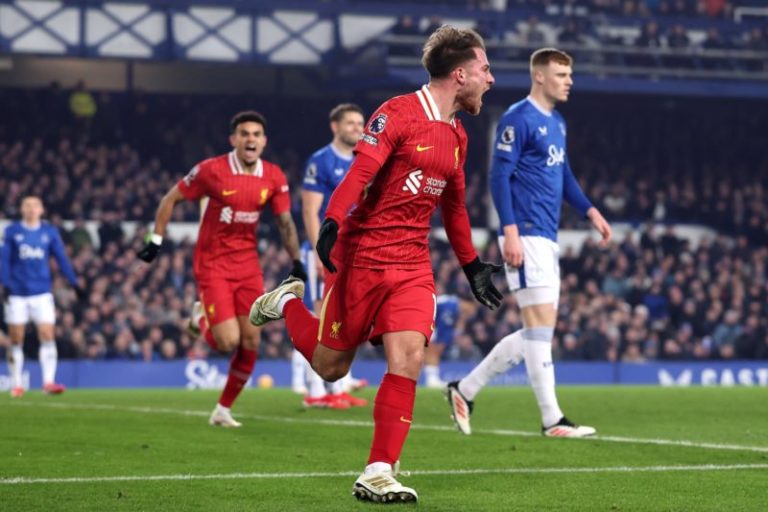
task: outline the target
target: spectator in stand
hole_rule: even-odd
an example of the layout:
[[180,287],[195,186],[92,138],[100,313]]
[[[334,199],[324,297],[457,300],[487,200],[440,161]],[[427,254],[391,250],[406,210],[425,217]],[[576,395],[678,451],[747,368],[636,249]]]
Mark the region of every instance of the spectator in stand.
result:
[[[391,28],[390,33],[396,36],[415,36],[420,35],[418,24],[412,16],[407,14],[399,17],[395,25]],[[412,45],[403,45],[397,44],[389,46],[389,54],[393,56],[405,56],[414,57],[418,55],[417,49]]]
[[558,43],[568,45],[570,44],[577,45],[585,43],[582,36],[580,33],[577,21],[573,19],[568,19],[562,31],[558,35]]
[[[701,44],[701,49],[708,50],[719,51],[729,49],[731,44],[722,36],[718,28],[713,26],[707,30],[706,38],[704,40]],[[707,69],[725,69],[729,67],[729,63],[727,59],[722,57],[702,57],[702,66]]]
[[[635,46],[639,49],[657,50],[662,47],[658,24],[655,20],[650,20],[644,24],[638,37],[635,41]],[[637,66],[653,66],[659,64],[658,56],[643,53],[638,55],[633,55],[628,58],[628,62]]]
[[532,15],[528,19],[524,29],[520,35],[520,42],[525,45],[530,46],[541,46],[546,44],[546,37],[543,31],[540,27],[538,16]]
[[664,59],[665,64],[670,67],[689,67],[693,64],[689,57],[679,55],[686,52],[691,49],[691,42],[684,25],[680,23],[676,23],[667,35],[667,46],[676,54]]

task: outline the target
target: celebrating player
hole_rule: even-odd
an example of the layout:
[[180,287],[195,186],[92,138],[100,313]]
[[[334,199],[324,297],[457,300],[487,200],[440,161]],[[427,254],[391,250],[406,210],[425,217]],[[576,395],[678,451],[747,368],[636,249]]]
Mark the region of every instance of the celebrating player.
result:
[[[360,107],[350,103],[344,103],[332,108],[329,117],[331,130],[334,134],[332,142],[315,152],[307,162],[301,195],[303,217],[308,240],[301,245],[301,258],[308,276],[307,291],[304,298],[305,304],[318,315],[320,314],[323,284],[322,273],[322,265],[316,257],[313,249],[317,243],[319,228],[331,195],[348,171],[353,157],[353,150],[363,131],[364,115]],[[367,406],[366,400],[348,394],[347,390],[357,388],[362,382],[352,378],[350,373],[335,382],[327,383],[312,369],[309,363],[299,351],[294,350],[292,365],[294,391],[303,387],[306,379],[308,384],[307,395],[303,401],[304,406],[337,409],[345,409],[351,406]]]
[[422,61],[431,81],[416,92],[387,100],[373,115],[355,149],[356,157],[349,172],[332,196],[318,236],[317,253],[326,268],[324,300],[320,318],[313,316],[294,292],[303,291],[301,282],[293,277],[255,301],[249,318],[255,326],[284,316],[294,346],[312,363],[312,367],[326,380],[337,380],[347,373],[358,346],[367,340],[384,345],[388,368],[375,399],[373,440],[367,467],[355,483],[352,491],[358,499],[379,502],[417,501],[417,492],[397,482],[398,460],[412,422],[416,384],[424,358],[425,345],[431,337],[435,306],[435,290],[427,241],[432,211],[440,204],[449,240],[468,278],[476,298],[491,309],[499,306],[502,297],[491,281],[491,275],[502,267],[481,262],[471,242],[469,219],[465,205],[464,165],[467,151],[467,136],[455,114],[459,111],[479,114],[483,95],[494,82],[481,36],[471,30],[443,26],[430,35],[424,47]]
[[4,243],[0,251],[0,281],[4,289],[5,320],[8,326],[11,345],[8,349],[7,356],[11,381],[11,397],[21,397],[24,393],[22,374],[24,360],[23,345],[26,324],[31,320],[36,324],[38,337],[40,341],[39,353],[44,393],[59,394],[65,390],[64,386],[55,382],[58,355],[54,335],[55,313],[54,299],[51,292],[52,282],[49,257],[54,256],[60,270],[75,290],[80,299],[85,294],[78,285],[76,276],[68,259],[58,229],[54,226],[42,220],[44,209],[42,200],[35,196],[26,196],[21,203],[22,220],[9,225],[4,232]]
[[595,434],[595,428],[575,425],[564,416],[557,402],[551,350],[560,291],[559,252],[557,232],[562,202],[566,201],[589,220],[602,237],[602,245],[611,239],[611,228],[598,210],[590,203],[573,175],[566,153],[566,125],[562,116],[554,109],[556,104],[567,101],[572,84],[572,58],[564,52],[549,47],[533,52],[530,62],[532,88],[527,98],[511,106],[499,121],[490,175],[490,186],[494,203],[500,218],[500,243],[506,268],[507,281],[521,308],[524,328],[504,337],[469,375],[460,381],[450,383],[447,392],[456,425],[463,434],[471,434],[469,419],[475,396],[492,378],[524,360],[528,376],[540,409],[544,436],[581,437]]
[[263,277],[258,254],[257,223],[267,203],[275,216],[283,244],[294,261],[292,275],[300,279],[307,279],[299,257],[299,246],[296,228],[290,213],[290,197],[286,177],[278,166],[260,158],[267,142],[265,118],[257,112],[247,111],[235,114],[230,125],[230,141],[233,151],[199,163],[162,198],[157,211],[153,233],[137,256],[149,263],[158,255],[175,204],[181,201],[208,198],[202,219],[194,256],[194,273],[199,287],[200,301],[195,304],[190,327],[195,334],[202,334],[213,349],[225,352],[234,351],[226,384],[209,420],[209,424],[230,427],[242,426],[231,416],[231,407],[254,369],[261,330],[249,324],[247,316],[252,302],[263,293]]

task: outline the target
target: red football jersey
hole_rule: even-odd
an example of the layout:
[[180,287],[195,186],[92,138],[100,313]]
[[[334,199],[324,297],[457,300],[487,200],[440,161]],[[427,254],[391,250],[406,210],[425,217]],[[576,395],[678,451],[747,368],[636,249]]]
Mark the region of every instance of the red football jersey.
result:
[[260,159],[253,174],[246,174],[233,150],[232,152],[200,162],[176,185],[187,200],[197,200],[207,196],[208,203],[203,214],[194,256],[194,271],[196,276],[209,276],[214,273],[238,276],[261,271],[258,255],[256,234],[258,221],[265,206],[269,204],[275,216],[290,210],[290,195],[286,178],[279,166]]
[[[463,265],[477,256],[468,239],[469,227],[464,200],[465,186],[464,167],[467,145],[467,136],[459,120],[455,118],[450,122],[443,122],[428,87],[424,86],[417,92],[393,98],[384,103],[372,116],[355,150],[356,154],[370,156],[382,167],[356,200],[357,204],[347,216],[348,201],[343,196],[345,191],[343,182],[332,198],[326,215],[340,222],[339,238],[334,254],[347,264],[360,267],[413,269],[430,267],[428,240],[431,215],[440,202],[445,217],[447,212],[461,216],[459,235],[451,240],[462,239],[454,248]],[[354,166],[345,180],[354,178]],[[453,226],[445,225],[450,234]]]

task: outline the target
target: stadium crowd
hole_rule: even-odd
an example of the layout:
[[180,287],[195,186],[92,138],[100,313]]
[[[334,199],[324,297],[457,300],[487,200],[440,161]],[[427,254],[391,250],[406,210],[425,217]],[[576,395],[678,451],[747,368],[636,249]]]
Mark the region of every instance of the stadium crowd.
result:
[[[768,259],[768,157],[761,153],[763,107],[753,102],[708,102],[704,111],[695,100],[668,101],[585,96],[573,105],[566,105],[573,168],[588,193],[612,222],[623,220],[637,225],[687,223],[705,224],[722,234],[694,245],[676,238],[672,227],[658,241],[649,233],[618,241],[605,251],[588,242],[583,248],[563,248],[562,265],[564,276],[557,336],[557,355],[563,359],[626,360],[693,358],[768,357],[766,263]],[[0,132],[0,216],[17,219],[20,198],[29,193],[43,197],[50,221],[75,220],[75,227],[63,235],[89,299],[80,303],[61,278],[54,284],[58,313],[57,337],[62,357],[151,359],[208,356],[206,344],[189,338],[183,331],[196,291],[191,272],[192,241],[167,245],[152,268],[135,259],[145,231],[142,227],[128,240],[121,221],[151,221],[159,197],[199,159],[227,150],[219,129],[242,104],[263,104],[255,98],[211,98],[198,109],[187,108],[194,97],[92,93],[95,108],[88,119],[80,119],[68,101],[68,93],[55,87],[44,91],[6,91],[0,98],[10,120]],[[294,197],[294,216],[300,224],[299,195],[303,159],[329,140],[325,105],[275,100],[265,105],[271,147],[265,158],[280,162],[289,177]],[[460,334],[446,358],[476,359],[521,322],[509,294],[501,312],[493,313],[479,309],[461,321]],[[490,206],[485,171],[484,144],[476,144],[469,160],[467,202],[473,226],[488,227]],[[267,215],[259,226],[267,290],[284,277],[291,264]],[[472,296],[449,248],[435,241],[434,264],[441,288],[467,298]],[[262,358],[285,358],[291,350],[280,322],[265,328]],[[279,121],[281,108],[307,119],[308,126],[298,138],[293,127]],[[468,122],[471,140],[486,140],[486,113]],[[176,210],[176,221],[198,221],[198,206],[190,203]],[[567,207],[563,227],[585,227]],[[84,220],[99,221],[98,241],[85,229]],[[497,246],[490,244],[482,258],[500,262]],[[376,349],[365,347],[362,357],[377,357]],[[509,100],[490,94],[497,106]],[[76,122],[44,122],[53,118]]]
[[[523,8],[523,20],[494,17],[479,17],[476,28],[492,45],[489,49],[489,56],[506,61],[526,62],[529,53],[528,48],[557,45],[570,49],[582,63],[628,67],[721,70],[729,69],[750,72],[768,71],[768,24],[756,22],[741,24],[731,23],[737,3],[718,0],[595,0],[589,2],[570,0],[509,0],[507,9]],[[391,30],[391,35],[408,36],[428,34],[443,22],[439,15],[420,16],[403,14]],[[419,57],[418,45],[391,43],[388,55]],[[607,47],[622,47],[622,52],[603,51]],[[717,53],[722,50],[744,51],[752,53]],[[492,6],[480,3],[479,10],[489,10]]]

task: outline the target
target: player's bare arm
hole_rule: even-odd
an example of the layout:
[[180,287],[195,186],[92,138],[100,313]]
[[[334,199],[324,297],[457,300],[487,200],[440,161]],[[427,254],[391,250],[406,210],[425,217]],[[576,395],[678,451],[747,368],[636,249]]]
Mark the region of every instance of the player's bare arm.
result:
[[595,229],[599,232],[602,237],[600,244],[605,247],[610,242],[612,235],[612,230],[610,225],[597,208],[593,207],[587,211],[587,216]]
[[154,227],[153,231],[146,241],[145,245],[138,254],[139,258],[148,263],[154,260],[159,253],[163,238],[166,232],[167,225],[170,221],[174,207],[178,202],[186,200],[176,184],[164,195],[160,202],[156,213]]
[[291,212],[284,212],[277,216],[277,224],[283,245],[293,260],[296,260],[300,258],[297,229],[290,213]]
[[514,224],[503,226],[504,235],[503,258],[506,263],[515,268],[518,268],[522,266],[524,260],[522,243],[519,234],[518,226]]

